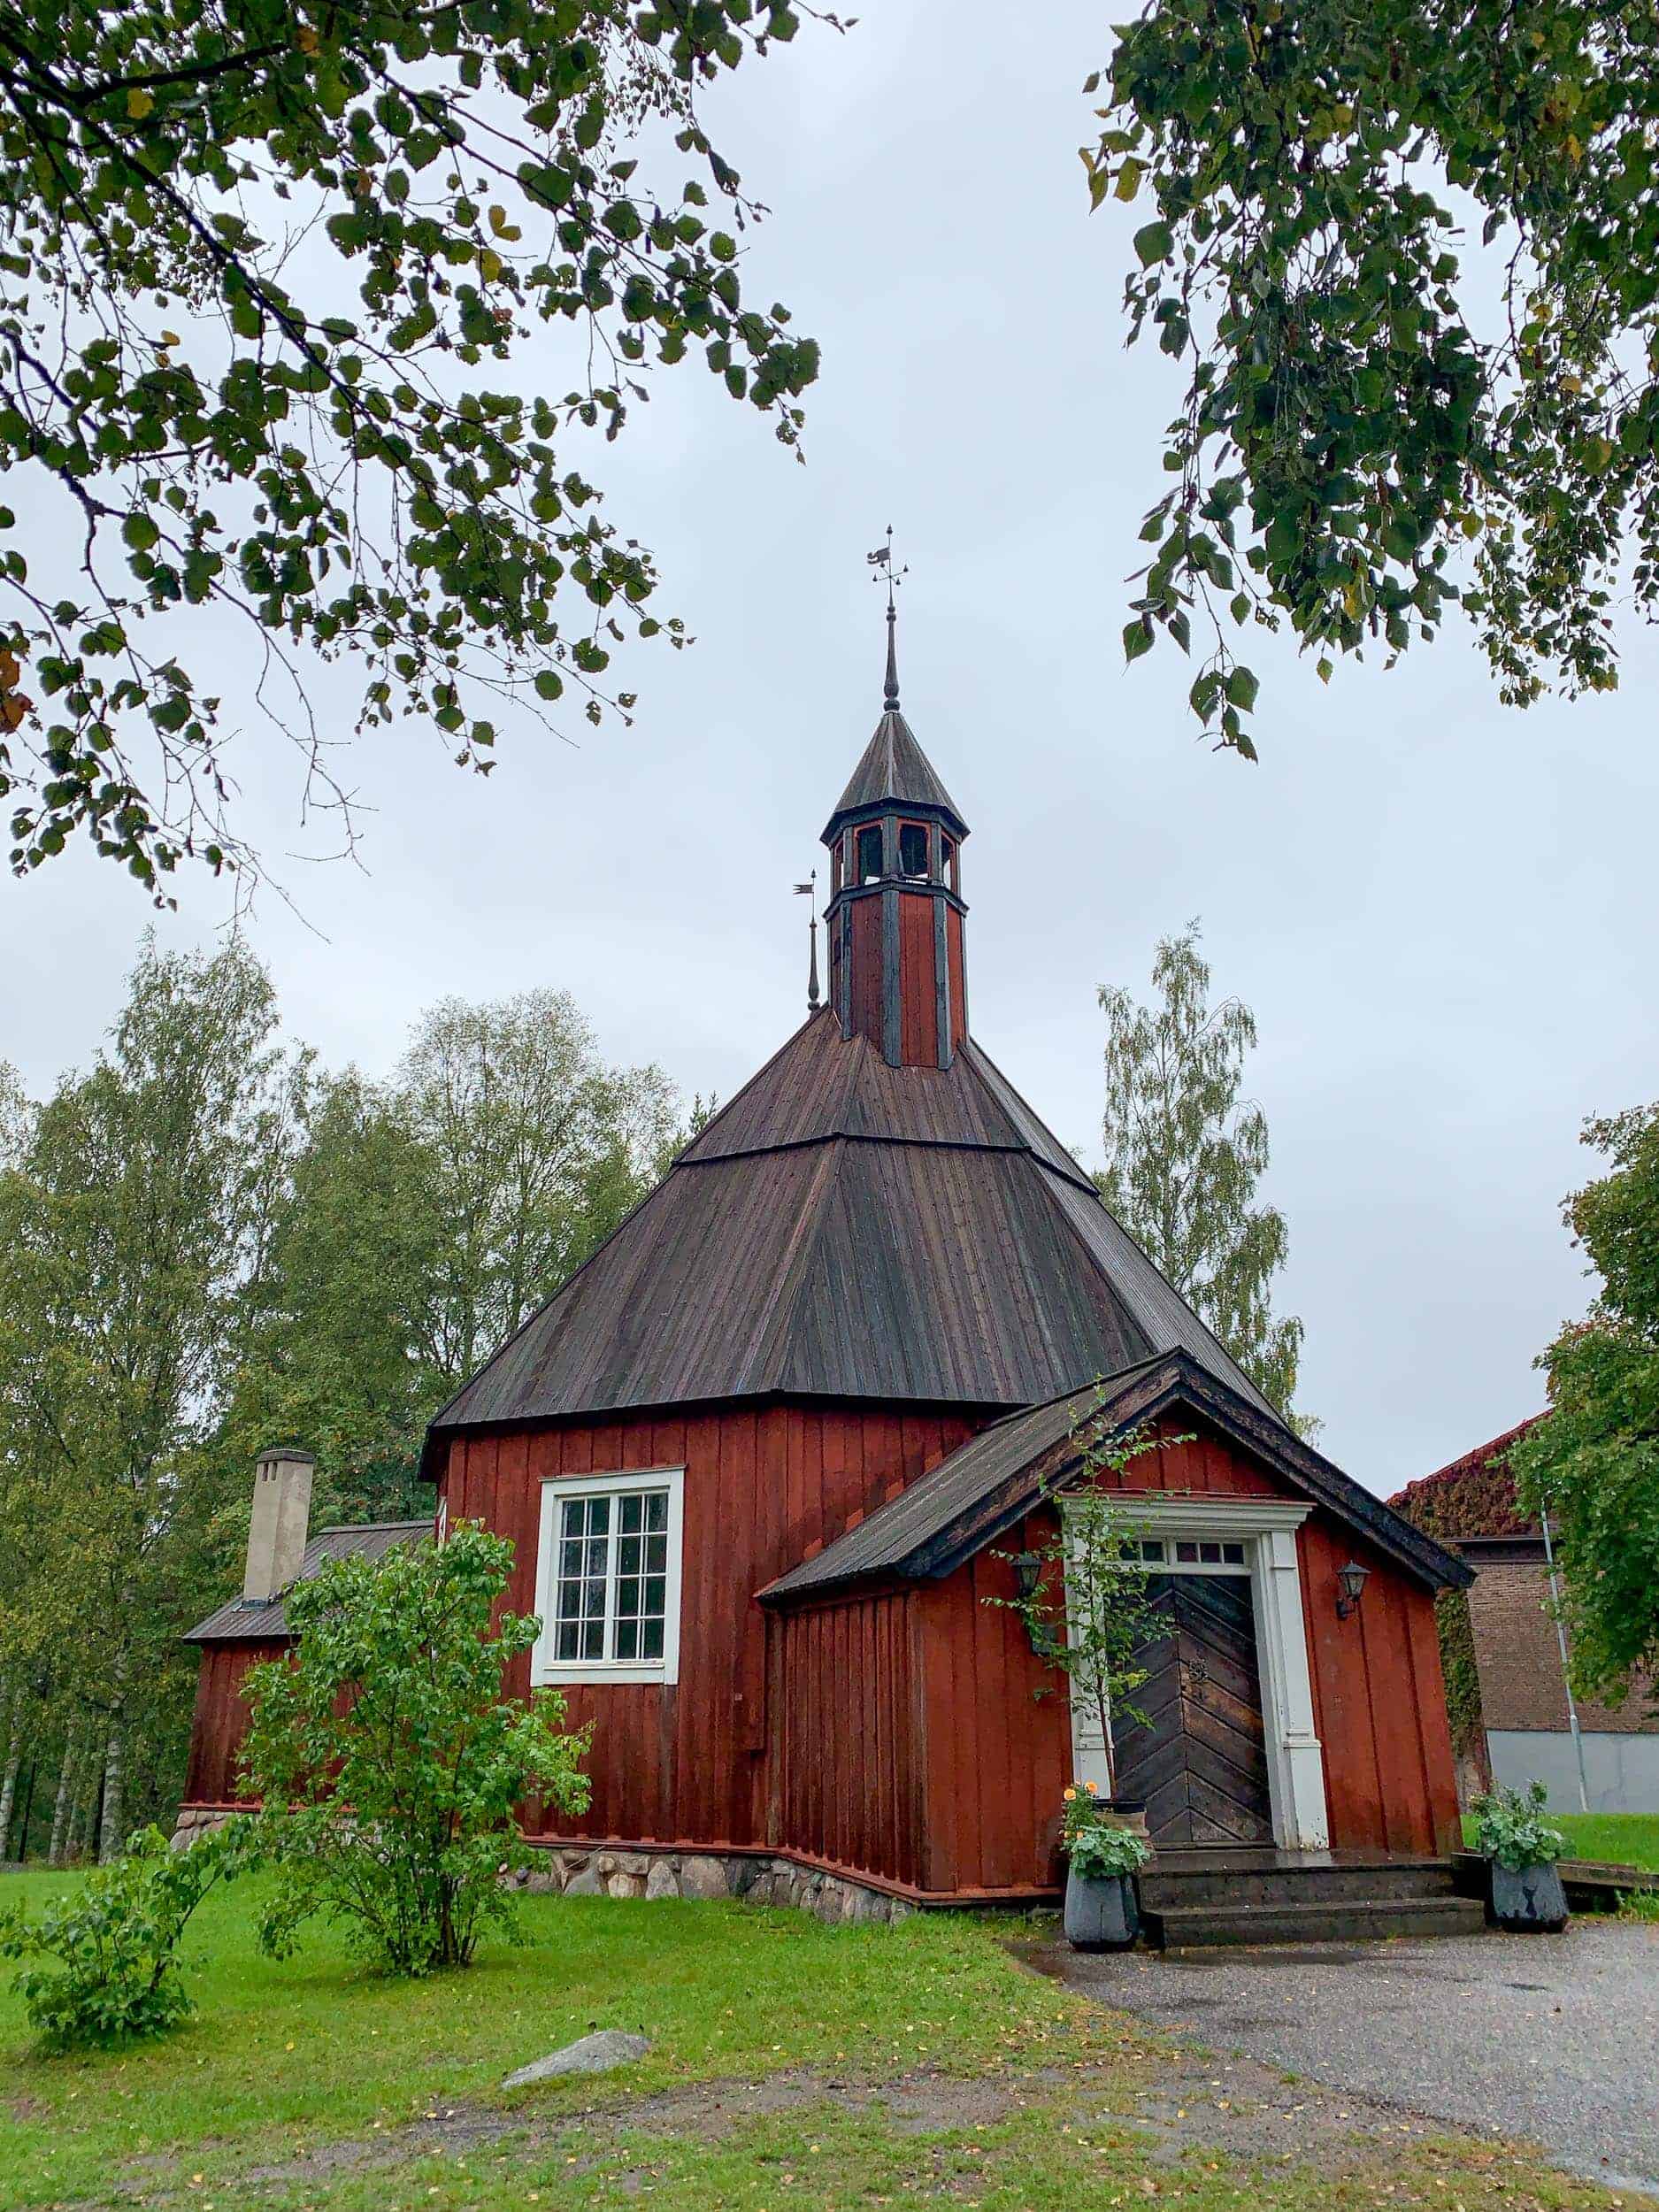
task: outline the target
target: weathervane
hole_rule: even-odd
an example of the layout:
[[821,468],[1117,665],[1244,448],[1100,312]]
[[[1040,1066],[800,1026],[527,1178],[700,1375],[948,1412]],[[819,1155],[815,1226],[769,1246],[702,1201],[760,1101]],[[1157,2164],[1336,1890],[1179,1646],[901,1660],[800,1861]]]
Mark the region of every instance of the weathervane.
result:
[[795,895],[808,895],[812,903],[810,912],[810,947],[808,1005],[810,1016],[817,1012],[819,1002],[819,987],[817,950],[816,867],[807,881],[797,883],[794,887]]
[[884,711],[895,713],[900,709],[896,664],[895,592],[908,572],[908,565],[895,568],[893,561],[892,526],[887,526],[886,545],[866,554],[867,564],[875,571],[872,581],[887,583],[888,641],[884,696]]

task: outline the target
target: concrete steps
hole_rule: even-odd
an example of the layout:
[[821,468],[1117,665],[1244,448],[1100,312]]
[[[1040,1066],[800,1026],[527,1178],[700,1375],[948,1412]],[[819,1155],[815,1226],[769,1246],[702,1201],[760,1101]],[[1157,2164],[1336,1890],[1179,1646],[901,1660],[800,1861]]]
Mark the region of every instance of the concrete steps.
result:
[[1147,1939],[1167,1952],[1225,1946],[1268,1946],[1329,1941],[1344,1942],[1479,1934],[1485,1927],[1484,1909],[1477,1901],[1451,1897],[1339,1901],[1320,1903],[1164,1908],[1145,1915]]
[[1248,1851],[1160,1855],[1140,1878],[1145,1939],[1156,1947],[1174,1951],[1222,1946],[1268,1946],[1319,1941],[1356,1941],[1473,1934],[1485,1926],[1480,1901],[1457,1894],[1452,1866],[1447,1860]]

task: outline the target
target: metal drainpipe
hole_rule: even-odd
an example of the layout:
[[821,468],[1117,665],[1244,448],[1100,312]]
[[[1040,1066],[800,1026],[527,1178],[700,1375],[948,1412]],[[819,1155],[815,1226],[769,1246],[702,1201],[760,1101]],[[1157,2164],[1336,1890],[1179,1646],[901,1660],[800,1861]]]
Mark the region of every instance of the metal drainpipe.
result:
[[1560,1609],[1560,1593],[1554,1559],[1548,1511],[1540,1507],[1552,1605],[1563,1674],[1570,1726],[1576,1755],[1581,1811],[1586,1815],[1590,1811],[1582,1734],[1571,1682],[1567,1640]]

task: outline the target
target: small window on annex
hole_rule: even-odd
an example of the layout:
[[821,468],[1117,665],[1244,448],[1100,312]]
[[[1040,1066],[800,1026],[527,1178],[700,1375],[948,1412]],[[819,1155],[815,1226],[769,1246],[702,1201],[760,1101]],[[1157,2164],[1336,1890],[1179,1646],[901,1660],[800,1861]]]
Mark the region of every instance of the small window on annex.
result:
[[647,1475],[567,1479],[543,1484],[538,1607],[544,1624],[534,1656],[537,1681],[603,1679],[672,1682],[677,1677],[681,1471],[664,1471]]
[[879,879],[882,873],[883,833],[881,824],[868,824],[857,829],[856,842],[856,881],[859,884]]
[[929,876],[928,833],[925,825],[905,821],[899,827],[899,872],[902,877],[925,879]]

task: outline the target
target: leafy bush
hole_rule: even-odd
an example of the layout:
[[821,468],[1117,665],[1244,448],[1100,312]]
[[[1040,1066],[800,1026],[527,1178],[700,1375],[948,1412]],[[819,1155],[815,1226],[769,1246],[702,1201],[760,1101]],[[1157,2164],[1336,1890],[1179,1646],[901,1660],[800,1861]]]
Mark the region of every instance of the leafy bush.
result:
[[1487,1857],[1515,1871],[1536,1864],[1551,1863],[1562,1856],[1566,1847],[1565,1835],[1545,1820],[1548,1793],[1543,1782],[1533,1779],[1525,1793],[1502,1787],[1475,1799],[1471,1809],[1475,1818],[1475,1847]]
[[1098,1800],[1092,1786],[1086,1784],[1079,1788],[1067,1787],[1060,1846],[1069,1857],[1072,1869],[1083,1878],[1102,1879],[1136,1873],[1152,1855],[1149,1844],[1141,1833],[1120,1824]]
[[192,1913],[211,1888],[244,1868],[255,1848],[250,1823],[237,1819],[205,1834],[188,1849],[174,1853],[160,1830],[151,1827],[134,1836],[125,1856],[93,1871],[80,1886],[49,1904],[39,1922],[27,1922],[20,1906],[0,1916],[0,1956],[26,1960],[15,1979],[29,2021],[50,2051],[110,2045],[166,2032],[195,2009],[184,1984],[178,1947]]
[[539,1634],[538,1620],[503,1612],[492,1632],[492,1614],[507,1585],[514,1547],[472,1525],[460,1524],[442,1547],[428,1541],[377,1560],[349,1556],[292,1589],[284,1601],[298,1641],[291,1655],[250,1670],[243,1686],[253,1714],[242,1755],[246,1781],[263,1801],[260,1834],[279,1878],[261,1927],[265,1947],[279,1956],[293,1949],[298,1926],[317,1913],[340,1923],[384,1967],[411,1976],[469,1963],[486,1923],[518,1932],[502,1873],[533,1859],[518,1830],[515,1809],[532,1795],[571,1813],[585,1809],[590,1786],[580,1770],[588,1735],[562,1732],[565,1701],[549,1689],[525,1701],[503,1698],[503,1671]]

